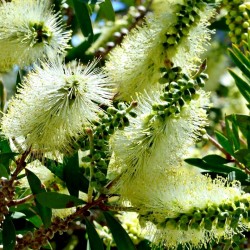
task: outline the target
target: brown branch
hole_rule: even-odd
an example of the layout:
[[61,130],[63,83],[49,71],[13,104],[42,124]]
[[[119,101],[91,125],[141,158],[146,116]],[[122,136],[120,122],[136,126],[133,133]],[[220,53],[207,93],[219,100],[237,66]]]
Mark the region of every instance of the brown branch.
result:
[[11,206],[16,206],[24,203],[32,199],[34,199],[34,195],[32,194],[29,195],[23,198],[17,200],[13,200],[8,203],[9,208]]
[[208,135],[207,135],[211,143],[217,148],[224,154],[225,154],[225,155],[228,160],[232,160],[232,156],[226,152],[224,148],[212,137]]
[[22,237],[21,238],[17,237],[17,243],[15,247],[15,249],[21,250],[23,249],[27,249],[28,247],[32,249],[38,249],[43,245],[47,244],[48,241],[53,238],[55,233],[59,232],[60,233],[67,231],[69,227],[69,223],[75,220],[76,218],[86,216],[87,213],[89,209],[101,205],[99,204],[103,204],[105,200],[107,200],[106,196],[102,195],[96,200],[86,204],[84,207],[77,209],[77,211],[71,215],[64,219],[59,218],[55,218],[52,222],[50,227],[48,228],[44,228],[43,226],[33,232],[33,233],[29,232]]
[[30,149],[26,151],[22,154],[21,158],[19,158],[16,162],[16,163],[17,166],[15,170],[11,175],[10,183],[13,183],[16,179],[18,175],[26,166],[27,165],[25,161],[30,152]]
[[104,48],[100,47],[95,53],[95,57],[104,59],[116,46],[121,44],[125,36],[133,29],[137,26],[141,24],[147,13],[148,13],[153,0],[150,0],[146,7],[145,7],[142,5],[137,6],[137,11],[138,9],[139,14],[135,19],[135,20],[130,27],[127,28],[129,29],[123,28],[122,28],[120,32],[117,32],[121,34],[115,38],[117,39],[113,42],[109,42],[106,44],[106,48]]

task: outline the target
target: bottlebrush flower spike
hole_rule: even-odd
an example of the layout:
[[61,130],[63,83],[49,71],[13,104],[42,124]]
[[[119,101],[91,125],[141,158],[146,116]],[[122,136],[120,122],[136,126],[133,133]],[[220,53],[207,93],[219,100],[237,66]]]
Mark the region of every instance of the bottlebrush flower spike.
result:
[[40,67],[36,66],[33,72],[28,75],[24,80],[23,84],[15,98],[10,102],[8,113],[2,118],[2,128],[3,132],[7,137],[19,139],[23,140],[27,148],[31,147],[40,152],[57,151],[61,151],[65,153],[70,152],[71,147],[74,142],[83,131],[83,126],[91,126],[91,121],[98,119],[97,113],[102,111],[99,105],[104,104],[109,105],[112,94],[111,86],[107,77],[103,74],[101,70],[95,67],[98,61],[96,60],[84,67],[78,63],[75,65],[64,65],[58,59],[52,62],[43,62]]
[[118,171],[121,175],[114,188],[121,195],[122,199],[133,200],[137,195],[134,191],[134,185],[137,185],[137,181],[142,180],[143,176],[148,172],[152,174],[155,172],[161,172],[169,169],[178,167],[183,159],[188,156],[188,149],[202,134],[206,125],[206,112],[205,108],[209,105],[208,96],[204,91],[198,90],[196,99],[190,101],[179,109],[178,106],[169,106],[161,111],[156,110],[152,110],[152,104],[155,104],[154,107],[161,107],[165,108],[166,103],[160,100],[158,91],[154,96],[142,97],[138,102],[137,111],[138,115],[136,119],[130,118],[130,126],[126,127],[123,131],[117,131],[111,140],[111,147],[114,152],[114,163],[109,166],[110,173]]
[[204,51],[204,47],[210,38],[211,32],[207,27],[209,24],[209,20],[213,15],[215,10],[214,6],[203,1],[196,1],[190,0],[176,1],[166,0],[166,3],[162,5],[161,13],[146,19],[144,26],[138,28],[125,37],[124,41],[121,46],[117,46],[111,53],[108,61],[106,62],[105,69],[107,73],[113,80],[117,87],[118,92],[117,99],[130,100],[136,97],[136,92],[141,93],[145,90],[149,93],[152,90],[156,88],[157,82],[161,75],[160,68],[167,66],[172,63],[176,66],[181,67],[185,73],[190,74],[196,67],[196,63],[199,62],[199,55]]
[[67,44],[71,35],[71,31],[65,31],[61,21],[59,13],[55,14],[50,5],[50,1],[44,0],[28,0],[24,1],[20,0],[16,0],[9,2],[2,0],[0,6],[0,70],[7,70],[17,63],[20,67],[27,66],[33,63],[38,59],[42,59],[46,57],[54,58],[58,53],[63,53],[68,46]]
[[[143,178],[135,186],[137,195],[137,199],[131,203],[138,208],[138,212],[140,216],[141,225],[145,228],[154,244],[168,247],[168,249],[177,249],[179,245],[193,249],[204,249],[213,241],[218,241],[222,239],[232,240],[233,236],[242,232],[248,229],[249,221],[248,215],[249,213],[250,199],[249,195],[242,192],[239,183],[228,183],[227,180],[222,178],[213,180],[185,166],[178,169],[172,169],[168,171],[155,174],[149,173],[145,177],[148,181],[143,183]],[[154,185],[147,185],[151,183]]]

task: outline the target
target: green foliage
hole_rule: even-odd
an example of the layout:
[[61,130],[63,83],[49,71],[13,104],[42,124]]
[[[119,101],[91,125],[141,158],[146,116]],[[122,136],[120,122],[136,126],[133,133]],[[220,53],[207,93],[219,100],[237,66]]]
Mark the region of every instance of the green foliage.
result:
[[[212,1],[184,1],[173,8],[170,4],[168,12],[175,11],[170,18],[174,23],[167,32],[160,34],[166,41],[162,44],[154,37],[155,33],[150,30],[155,23],[144,24],[149,12],[161,12],[156,5],[164,6],[164,1],[143,1],[125,0],[121,1],[103,0],[71,0],[65,1],[55,0],[54,5],[63,17],[62,22],[73,30],[71,47],[66,53],[65,61],[70,64],[76,64],[75,58],[85,65],[95,57],[99,57],[98,66],[105,65],[107,57],[114,47],[119,47],[127,33],[137,34],[147,26],[146,31],[139,36],[124,40],[131,43],[139,37],[139,42],[126,50],[126,54],[133,53],[139,58],[139,68],[134,67],[134,60],[128,61],[124,68],[135,68],[131,81],[138,76],[159,74],[157,80],[161,85],[161,94],[158,99],[145,92],[140,95],[135,94],[136,101],[119,99],[119,90],[114,90],[111,104],[98,103],[97,119],[91,121],[88,127],[83,126],[74,139],[74,147],[66,153],[59,152],[54,154],[33,151],[32,147],[24,150],[26,144],[15,139],[11,142],[0,134],[0,242],[5,250],[15,249],[15,245],[35,250],[36,244],[45,249],[57,249],[56,245],[66,237],[64,249],[70,249],[75,244],[83,250],[84,234],[88,240],[88,250],[136,250],[164,249],[165,240],[159,241],[155,246],[150,240],[138,238],[135,226],[116,218],[120,211],[132,211],[141,212],[139,219],[152,216],[151,224],[157,225],[157,231],[174,221],[178,222],[178,228],[168,228],[187,232],[192,225],[195,229],[203,227],[209,232],[214,224],[223,231],[224,224],[232,228],[232,233],[242,230],[236,226],[240,219],[249,217],[249,203],[243,199],[234,203],[222,204],[219,208],[210,207],[190,209],[188,215],[177,212],[174,218],[165,218],[159,222],[155,211],[144,211],[143,201],[141,207],[135,207],[133,201],[128,207],[126,202],[115,203],[120,197],[115,188],[122,175],[112,176],[113,172],[109,170],[109,166],[117,168],[117,172],[126,169],[124,162],[115,155],[111,146],[116,134],[120,134],[128,151],[141,145],[138,155],[147,146],[144,156],[152,154],[151,148],[157,147],[152,143],[145,144],[142,140],[133,145],[126,142],[133,139],[134,134],[127,136],[127,131],[137,129],[137,125],[141,126],[143,137],[148,139],[153,130],[160,134],[162,129],[157,122],[174,120],[179,123],[178,115],[197,99],[208,78],[205,61],[200,67],[195,63],[184,70],[179,66],[174,64],[171,57],[178,61],[181,56],[177,56],[180,43],[188,37],[189,27],[195,29],[203,14],[204,6]],[[215,119],[210,121],[212,125],[209,132],[209,142],[204,142],[204,148],[196,147],[199,154],[185,160],[185,162],[199,168],[214,178],[221,176],[227,179],[229,187],[236,179],[249,193],[250,157],[250,115],[234,113],[224,116],[221,128]],[[227,70],[233,78],[240,93],[246,100],[248,109],[250,109],[250,65],[249,46],[244,39],[237,45],[233,45],[227,52],[237,68]],[[223,41],[213,38],[220,48],[228,47],[226,32],[233,30],[240,40],[241,35],[232,24],[237,19],[230,10],[227,17],[218,17],[209,28],[223,31]],[[208,249],[211,240],[211,249],[228,249],[232,246],[236,249],[244,249],[242,239],[235,236],[231,239],[210,239],[206,234],[207,246],[199,249]],[[15,80],[13,90],[8,89],[8,95],[13,94],[23,87],[22,79],[25,75],[29,75],[31,68],[26,67],[17,71],[13,70]],[[159,68],[151,57],[141,61],[141,54],[157,56],[151,53],[152,44],[157,47],[160,43],[161,56],[167,55]],[[0,104],[1,112],[6,113],[6,83],[0,81]],[[72,91],[78,83],[73,81],[59,91]],[[215,99],[222,99],[219,87],[213,92]],[[143,105],[150,106],[151,116],[144,114]],[[135,157],[128,157],[133,167],[140,161]],[[178,244],[175,249],[182,250],[189,248],[184,244]],[[125,58],[122,54],[117,60],[117,69]],[[170,159],[179,158],[178,152],[171,152]],[[70,215],[62,215],[66,208],[72,208]],[[144,184],[151,186],[158,182],[157,178],[153,183],[143,180]],[[203,130],[193,136],[202,140]],[[133,168],[131,178],[136,177],[139,171]],[[38,36],[44,31],[33,29],[33,33]],[[180,134],[190,133],[184,125]],[[238,18],[237,25],[246,25],[242,19]],[[228,2],[220,8],[231,10]],[[156,126],[147,127],[147,118]],[[118,84],[113,79],[108,78],[108,84]],[[187,46],[181,48],[183,53],[191,48]],[[70,101],[74,102],[75,96],[70,92]],[[197,218],[201,213],[206,219],[201,222],[201,218]],[[230,91],[230,87],[224,86],[227,95]],[[249,14],[249,10],[241,13],[243,17]],[[53,111],[52,115],[59,115],[58,109]],[[153,174],[154,166],[150,166],[149,170]],[[147,47],[148,51],[144,51],[140,45]],[[212,66],[212,73],[216,70],[216,66]],[[149,236],[153,240],[159,235]],[[22,241],[16,236],[23,235]],[[241,1],[233,1],[235,6]],[[164,29],[160,24],[156,28]],[[145,44],[143,38],[149,39]],[[141,219],[138,224],[144,225]],[[223,115],[224,111],[217,107]],[[26,137],[33,131],[29,130]],[[231,217],[225,218],[231,212]],[[72,234],[67,234],[68,228]],[[51,79],[52,86],[55,79]],[[92,222],[97,221],[100,226]],[[217,55],[212,60],[216,61]],[[55,209],[60,209],[61,214]],[[62,238],[57,234],[63,234]]]
[[93,32],[92,25],[90,17],[88,5],[83,1],[77,0],[72,0],[77,19],[83,35],[87,38],[87,39],[90,44],[93,40]]
[[92,249],[97,249],[104,250],[103,244],[102,241],[99,236],[93,224],[86,218],[85,217],[86,229],[88,236],[91,248]]
[[14,225],[10,216],[7,216],[5,220],[4,219],[3,228],[2,236],[3,240],[3,249],[6,250],[11,250],[15,248],[16,238],[16,233]]
[[244,96],[248,103],[248,108],[250,109],[250,84],[249,85],[250,77],[250,58],[243,54],[243,53],[238,47],[234,45],[232,49],[229,49],[229,53],[231,57],[235,63],[239,68],[242,72],[243,74],[248,80],[243,79],[243,78],[236,73],[230,69],[229,70],[230,74],[232,75],[235,80],[235,82],[241,93]]
[[[46,193],[45,187],[42,184],[39,178],[33,173],[30,170],[26,169],[26,174],[31,190],[34,195],[36,195],[40,193]],[[50,226],[51,223],[52,211],[51,209],[47,207],[42,205],[35,199],[35,201],[36,207],[44,225],[46,228]]]
[[130,238],[127,233],[117,220],[110,214],[108,212],[104,212],[104,215],[108,225],[116,243],[118,250],[135,250],[135,248]]
[[69,208],[84,204],[85,203],[84,201],[73,196],[62,194],[55,192],[41,192],[43,193],[39,193],[35,196],[39,203],[46,207],[51,208],[58,209],[65,208]]

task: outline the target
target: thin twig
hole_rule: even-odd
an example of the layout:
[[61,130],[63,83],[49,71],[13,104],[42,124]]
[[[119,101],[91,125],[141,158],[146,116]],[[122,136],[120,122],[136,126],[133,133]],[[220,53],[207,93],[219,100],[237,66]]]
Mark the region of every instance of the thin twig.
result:
[[17,200],[13,200],[8,203],[9,208],[11,206],[16,206],[27,202],[28,201],[33,199],[34,197],[34,195],[32,194],[29,195],[23,198]]
[[15,171],[11,174],[11,177],[10,182],[13,183],[16,179],[18,175],[26,166],[27,165],[25,161],[30,152],[30,149],[26,151],[22,154],[21,158],[19,158],[16,162],[17,167],[16,167]]
[[211,143],[217,148],[224,154],[225,154],[225,155],[228,160],[232,160],[232,156],[226,152],[224,148],[212,137],[208,135],[207,135]]

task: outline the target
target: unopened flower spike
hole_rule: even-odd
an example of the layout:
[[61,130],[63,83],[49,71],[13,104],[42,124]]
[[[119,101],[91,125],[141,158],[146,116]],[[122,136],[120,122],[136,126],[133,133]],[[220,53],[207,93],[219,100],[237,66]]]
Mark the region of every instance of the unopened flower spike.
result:
[[[177,249],[179,245],[193,249],[202,249],[207,247],[209,243],[223,239],[232,240],[233,236],[247,230],[249,223],[248,217],[250,204],[250,199],[249,195],[242,192],[239,183],[229,183],[225,178],[212,179],[184,166],[178,169],[174,169],[164,172],[158,172],[158,175],[147,174],[147,182],[138,181],[134,191],[137,195],[137,199],[133,200],[132,205],[138,208],[141,224],[154,244],[168,247],[168,249]],[[154,185],[147,185],[150,183],[154,183]]]
[[249,38],[250,32],[249,25],[250,27],[250,19],[249,14],[250,6],[249,1],[241,0],[223,0],[223,3],[227,11],[226,19],[226,23],[228,26],[230,31],[229,32],[229,36],[232,42],[240,46],[241,46],[245,43],[243,42],[247,42]]
[[191,75],[193,70],[196,69],[196,63],[199,62],[199,55],[204,51],[204,47],[210,38],[211,32],[207,27],[209,24],[209,20],[213,15],[215,10],[215,6],[206,3],[206,1],[196,1],[186,0],[174,2],[170,0],[166,0],[158,14],[146,18],[145,24],[141,27],[139,27],[126,36],[121,46],[117,46],[111,53],[109,58],[104,68],[107,73],[113,80],[116,83],[118,92],[117,97],[124,100],[136,99],[136,93],[143,93],[144,89],[148,92],[157,89],[157,82],[161,75],[160,68],[166,66],[166,62],[171,62],[176,66],[180,66],[186,74]]
[[68,42],[71,35],[71,31],[66,31],[64,26],[62,23],[59,13],[56,14],[52,9],[50,1],[44,0],[25,0],[27,1],[17,0],[9,2],[1,0],[0,9],[0,45],[1,49],[0,54],[0,64],[1,70],[9,70],[13,65],[17,65],[21,67],[28,66],[38,60],[36,59],[53,58],[58,54],[63,53],[68,46]]
[[51,62],[43,62],[40,67],[36,65],[34,70],[24,80],[18,94],[10,103],[8,113],[2,118],[2,129],[5,136],[22,140],[26,147],[30,147],[38,152],[59,151],[66,153],[70,151],[72,145],[83,131],[83,126],[91,126],[92,121],[98,120],[98,112],[103,112],[99,105],[103,104],[109,105],[113,95],[112,91],[112,87],[109,80],[101,70],[95,67],[99,60],[95,60],[84,68],[80,63],[75,62],[75,65],[63,65],[58,57],[57,59]]

